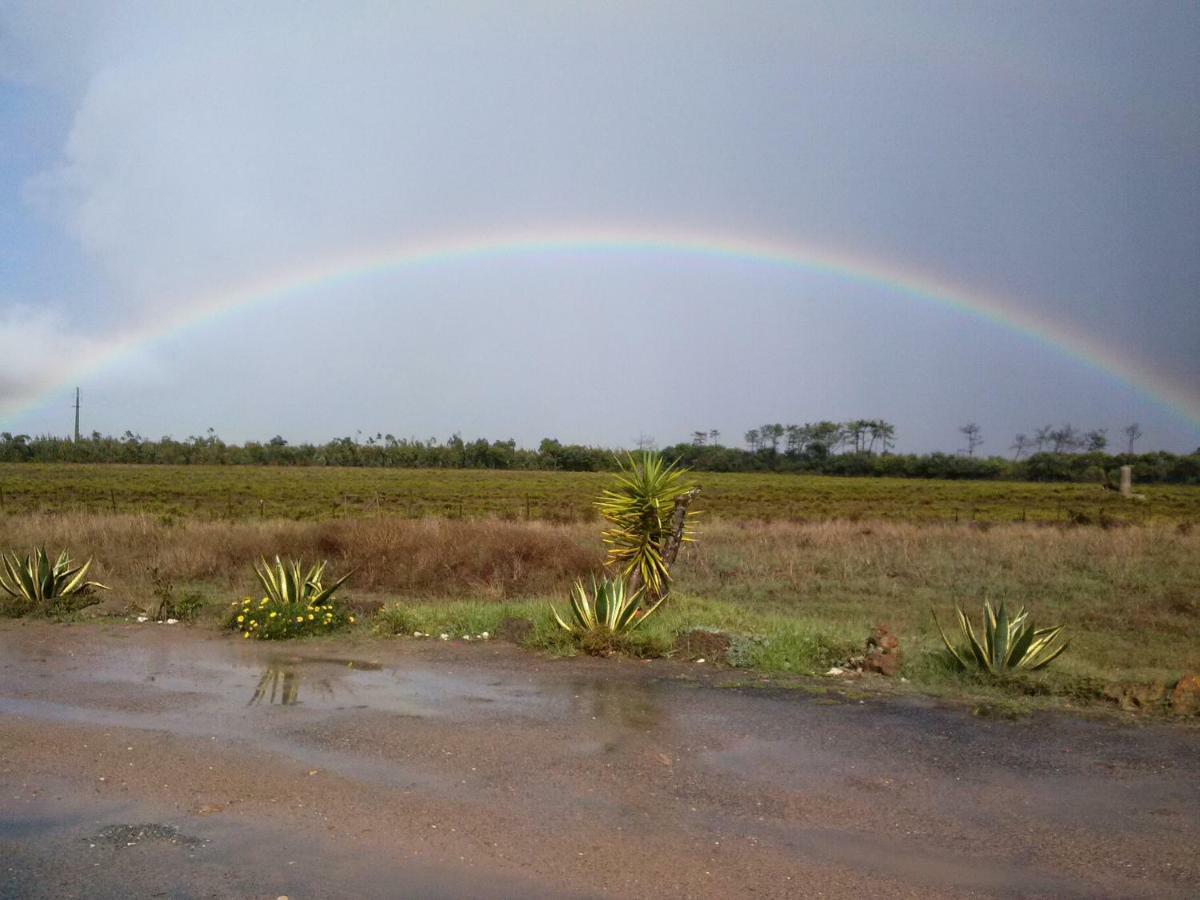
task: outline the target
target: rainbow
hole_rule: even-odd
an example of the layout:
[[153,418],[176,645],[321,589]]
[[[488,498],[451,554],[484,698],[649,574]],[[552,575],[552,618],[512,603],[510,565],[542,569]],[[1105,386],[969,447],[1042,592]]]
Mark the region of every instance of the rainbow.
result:
[[706,232],[690,232],[665,229],[580,227],[483,234],[442,239],[392,242],[338,254],[176,303],[178,314],[116,333],[79,358],[71,368],[42,384],[32,399],[6,411],[6,418],[37,408],[53,396],[135,351],[220,317],[263,304],[279,302],[320,289],[410,268],[446,266],[465,261],[567,253],[603,255],[656,253],[747,263],[826,274],[884,291],[894,296],[947,308],[1019,334],[1127,384],[1192,425],[1200,428],[1200,396],[1192,389],[1156,374],[1145,362],[1138,361],[1069,326],[1035,314],[1017,304],[915,269],[849,255],[816,245]]

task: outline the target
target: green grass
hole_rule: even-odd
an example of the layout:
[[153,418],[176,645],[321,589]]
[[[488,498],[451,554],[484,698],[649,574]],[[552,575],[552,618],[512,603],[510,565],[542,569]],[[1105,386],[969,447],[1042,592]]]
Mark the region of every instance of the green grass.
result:
[[[11,513],[38,512],[150,513],[177,520],[284,518],[307,520],[368,516],[533,518],[557,521],[593,520],[593,499],[611,479],[611,473],[286,467],[0,464],[0,511]],[[1143,486],[1146,502],[1127,501],[1094,485],[857,478],[763,474],[695,473],[703,492],[697,506],[733,520],[821,520],[833,518],[935,522],[1064,522],[1074,516],[1092,524],[1159,521],[1200,522],[1200,488],[1192,486]]]
[[[1112,705],[1103,693],[1114,678],[1099,672],[1093,663],[1063,657],[1045,670],[997,678],[956,669],[939,641],[923,633],[907,637],[904,647],[905,659],[899,679],[856,681],[833,677],[821,682],[811,680],[862,651],[866,633],[822,619],[792,615],[761,613],[731,603],[678,595],[642,626],[616,640],[598,640],[595,636],[573,637],[558,626],[550,616],[550,600],[541,599],[499,604],[483,602],[401,602],[388,605],[373,622],[376,636],[412,636],[415,631],[436,642],[443,633],[451,640],[461,640],[465,634],[476,640],[485,632],[494,640],[506,619],[525,619],[534,626],[524,642],[526,649],[565,657],[588,652],[617,653],[644,658],[672,657],[677,636],[697,629],[721,631],[733,638],[726,660],[706,660],[744,670],[760,681],[731,681],[730,686],[776,686],[862,699],[881,692],[918,694],[966,703],[980,717],[1010,718],[1041,709],[1111,710]],[[1157,679],[1171,685],[1180,675],[1155,671]],[[1122,681],[1137,673],[1124,671]]]

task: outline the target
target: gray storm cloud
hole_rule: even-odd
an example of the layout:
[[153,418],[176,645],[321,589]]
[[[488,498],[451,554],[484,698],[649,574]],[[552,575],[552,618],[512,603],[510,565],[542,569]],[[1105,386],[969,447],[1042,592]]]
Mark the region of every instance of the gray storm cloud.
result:
[[[818,240],[863,256],[900,260],[1005,297],[1141,358],[1178,384],[1200,384],[1200,318],[1193,289],[1200,280],[1200,78],[1192,39],[1200,36],[1195,9],[1163,4],[1152,17],[1114,8],[1047,9],[1035,4],[1005,13],[941,5],[621,5],[589,10],[548,5],[452,4],[421,10],[398,4],[5,3],[0,74],[64,120],[56,151],[28,168],[11,191],[26,212],[58,228],[85,262],[89,302],[84,310],[53,302],[76,284],[42,296],[16,295],[1,320],[3,346],[51,347],[65,335],[92,342],[178,314],[194,298],[311,260],[386,241],[569,223],[657,224]],[[46,352],[24,350],[1,363],[6,395],[35,393],[52,378]],[[700,284],[693,295],[696,321],[678,330],[733,329],[746,347],[762,323],[702,321],[725,303]],[[838,405],[891,403],[864,357],[851,365],[868,375],[831,391]],[[631,302],[680,287],[649,281],[619,284]],[[1023,402],[992,398],[996,419],[1017,428]],[[637,423],[628,421],[580,439],[618,440]],[[709,361],[736,371],[762,363],[751,355]],[[933,413],[905,409],[917,429],[933,428]],[[777,409],[796,402],[786,388],[768,390]],[[976,400],[946,395],[939,405],[970,410]],[[1039,379],[1053,378],[1054,361],[1033,361]],[[738,402],[710,415],[736,420]],[[796,355],[818,360],[822,353],[802,343]],[[946,366],[959,351],[947,333]],[[472,285],[486,304],[495,288]],[[828,333],[851,333],[849,318]],[[801,368],[787,377],[821,377]]]

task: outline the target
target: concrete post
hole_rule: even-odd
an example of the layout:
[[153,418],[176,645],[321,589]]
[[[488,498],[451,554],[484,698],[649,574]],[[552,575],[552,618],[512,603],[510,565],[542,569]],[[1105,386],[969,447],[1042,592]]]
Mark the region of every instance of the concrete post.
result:
[[1124,465],[1120,467],[1120,492],[1121,496],[1128,498],[1132,496],[1132,467],[1129,465]]

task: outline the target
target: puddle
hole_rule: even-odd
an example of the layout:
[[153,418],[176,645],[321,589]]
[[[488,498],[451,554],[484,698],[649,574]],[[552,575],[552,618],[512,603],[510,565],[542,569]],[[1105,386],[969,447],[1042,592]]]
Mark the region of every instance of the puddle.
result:
[[[54,642],[30,644],[21,632],[0,632],[0,714],[36,720],[139,730],[115,750],[77,754],[109,792],[125,791],[126,750],[170,735],[219,764],[248,750],[292,768],[278,808],[289,802],[296,778],[318,792],[304,801],[318,829],[335,816],[336,793],[319,794],[325,783],[385,800],[387,810],[425,809],[419,828],[442,837],[448,823],[482,844],[524,828],[527,853],[569,834],[571,856],[622,839],[662,841],[698,872],[746,865],[734,886],[750,884],[761,862],[777,875],[825,868],[935,893],[1185,896],[1200,877],[1194,853],[1200,780],[1193,736],[1181,730],[1108,729],[1078,720],[984,724],[951,710],[893,704],[825,706],[806,698],[716,691],[649,677],[629,666],[494,658],[490,650],[428,658],[381,644],[378,659],[339,655],[317,645],[285,647],[198,637],[139,639],[55,631]],[[145,896],[164,889],[172,896],[329,896],[396,896],[507,895],[485,875],[434,873],[380,861],[380,874],[339,850],[327,871],[276,819],[243,822],[241,795],[216,792],[186,805],[187,815],[142,806],[15,808],[4,794],[0,850],[49,880],[0,881],[0,896],[72,896],[56,878],[54,848],[74,847],[64,878],[104,871],[90,896],[122,896],[122,878]],[[20,793],[38,774],[0,774],[0,785]],[[361,835],[371,828],[342,809],[341,830]],[[173,867],[185,873],[178,888],[154,880]],[[252,872],[261,859],[272,860],[268,872]]]

